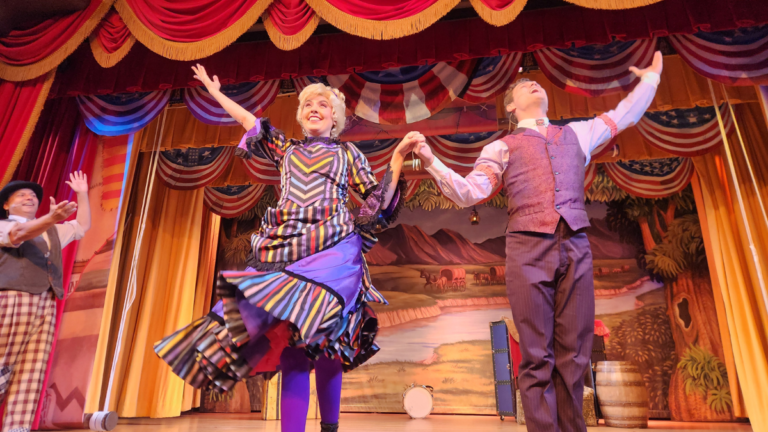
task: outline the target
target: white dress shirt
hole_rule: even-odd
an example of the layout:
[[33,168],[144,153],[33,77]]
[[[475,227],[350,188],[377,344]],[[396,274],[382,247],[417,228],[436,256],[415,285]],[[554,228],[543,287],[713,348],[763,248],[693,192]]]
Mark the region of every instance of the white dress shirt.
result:
[[[79,240],[84,236],[85,232],[80,224],[75,219],[54,225],[58,233],[59,239],[62,249],[72,241]],[[13,227],[19,223],[25,223],[30,220],[16,215],[9,215],[7,220],[0,220],[0,247],[9,247],[16,248],[20,247],[23,242],[14,245],[9,238],[9,234]],[[50,240],[46,231],[41,235],[50,249]]]
[[[501,181],[508,164],[509,153],[507,144],[498,139],[484,147],[474,166],[474,170],[465,177],[463,177],[444,165],[436,156],[427,171],[435,178],[441,190],[446,197],[462,207],[468,207],[490,196]],[[637,123],[650,105],[653,100],[660,78],[658,74],[650,72],[643,75],[641,81],[615,109],[604,114],[614,123],[617,133]],[[569,123],[568,126],[572,128],[586,157],[586,164],[590,162],[591,152],[612,137],[611,126],[599,117],[593,119]],[[549,126],[549,119],[528,119],[519,122],[518,126],[537,130],[537,120],[545,126]]]

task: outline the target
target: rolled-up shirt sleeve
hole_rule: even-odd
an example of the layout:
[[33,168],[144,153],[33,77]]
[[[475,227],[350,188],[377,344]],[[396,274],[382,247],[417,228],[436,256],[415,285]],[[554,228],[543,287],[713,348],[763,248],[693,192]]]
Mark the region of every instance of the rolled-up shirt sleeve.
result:
[[445,197],[462,207],[467,207],[489,197],[501,182],[503,173],[507,166],[509,150],[507,145],[501,141],[495,141],[483,148],[480,156],[475,163],[473,171],[463,177],[447,167],[436,156],[433,162],[427,170],[435,179]]
[[76,220],[72,220],[59,224],[55,225],[59,236],[59,240],[62,248],[63,248],[73,241],[82,239],[85,233],[83,228]]
[[19,222],[7,220],[0,220],[0,247],[5,247],[18,248],[23,242],[17,244],[13,244],[10,240],[9,236],[11,231]]
[[586,164],[590,162],[591,152],[600,145],[616,136],[621,131],[636,124],[641,118],[653,100],[661,77],[652,71],[644,75],[634,89],[618,105],[615,109],[601,115],[594,119],[576,122],[572,122],[568,124],[575,132],[581,148],[586,156]]

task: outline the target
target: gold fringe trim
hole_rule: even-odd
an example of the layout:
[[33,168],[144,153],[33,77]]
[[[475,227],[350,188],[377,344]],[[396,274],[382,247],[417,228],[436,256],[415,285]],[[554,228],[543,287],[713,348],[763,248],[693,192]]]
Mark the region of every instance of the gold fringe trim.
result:
[[24,81],[36,78],[54,69],[66,58],[73,53],[95,28],[108,12],[115,0],[102,0],[100,5],[89,19],[76,31],[74,35],[57,50],[53,53],[38,62],[28,65],[20,66],[10,65],[0,61],[0,79],[11,81]]
[[113,53],[107,53],[103,48],[96,35],[94,33],[89,37],[90,47],[95,59],[100,66],[104,68],[111,68],[123,59],[130,50],[136,41],[136,38],[131,34],[126,42],[118,50]]
[[177,42],[164,39],[157,35],[142,23],[132,10],[126,0],[116,0],[115,8],[131,32],[138,41],[155,53],[172,60],[187,61],[201,59],[217,53],[230,45],[253,25],[272,2],[272,0],[260,0],[235,23],[212,37],[196,42]]
[[341,11],[324,0],[306,0],[307,4],[323,19],[344,32],[369,39],[380,40],[388,40],[408,36],[422,31],[444,16],[458,4],[461,0],[440,0],[420,13],[411,17],[395,20],[382,21],[359,18]]
[[568,2],[585,8],[605,10],[618,10],[629,9],[651,5],[659,2],[663,0],[565,0]]
[[314,32],[320,22],[320,18],[315,12],[310,22],[300,31],[294,35],[286,35],[280,32],[274,24],[272,23],[268,13],[265,13],[262,18],[269,37],[276,47],[282,50],[287,51],[295,49],[303,45]]
[[48,76],[46,77],[39,95],[17,146],[10,163],[0,183],[0,188],[5,186],[11,179],[19,162],[22,157],[40,116],[47,98],[55,76],[56,71],[55,69],[48,72]]
[[505,9],[498,11],[490,8],[484,4],[482,0],[470,0],[471,4],[480,17],[482,19],[487,23],[499,27],[508,24],[514,20],[521,12],[527,3],[527,0],[516,0]]

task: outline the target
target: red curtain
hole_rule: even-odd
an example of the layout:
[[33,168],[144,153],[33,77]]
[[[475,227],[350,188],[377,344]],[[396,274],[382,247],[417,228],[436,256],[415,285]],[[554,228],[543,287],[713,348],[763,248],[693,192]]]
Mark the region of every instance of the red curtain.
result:
[[508,24],[517,17],[526,5],[527,0],[470,0],[475,10],[482,19],[488,23],[497,26],[502,26]]
[[0,111],[0,162],[0,188],[9,182],[25,150],[40,115],[54,77],[54,70],[47,75],[31,80],[19,83],[4,81],[0,81],[0,107],[4,107]]
[[[91,177],[95,159],[98,141],[98,136],[94,134],[85,126],[73,98],[48,100],[41,118],[14,176],[14,180],[25,180],[37,182],[43,186],[44,196],[41,200],[38,216],[46,214],[49,210],[51,195],[58,202],[64,200],[72,201],[76,198],[70,187],[64,183],[69,180],[69,174],[80,169]],[[68,287],[72,272],[77,250],[77,242],[73,242],[62,250],[63,286]],[[64,300],[57,301],[57,311],[56,334],[57,336],[66,296]],[[33,428],[37,428],[43,400],[41,395]],[[42,389],[45,389],[48,376],[47,372]],[[50,355],[48,364],[49,368],[54,357]],[[73,215],[70,219],[74,219],[77,215]]]
[[[394,67],[489,56],[513,52],[526,52],[545,47],[609,43],[614,37],[624,40],[643,39],[671,34],[690,34],[700,30],[715,31],[768,22],[768,3],[763,0],[740,0],[749,6],[741,9],[727,7],[729,3],[718,0],[666,0],[657,4],[628,11],[603,11],[571,7],[523,12],[520,18],[503,27],[494,27],[479,19],[439,22],[418,34],[389,41],[368,40],[342,33],[312,37],[299,48],[291,51],[282,51],[269,41],[235,44],[201,61],[225,83],[291,78],[297,76],[343,74],[352,71],[381,70]],[[191,62],[172,61],[155,54],[137,44],[117,66],[106,70],[97,64],[87,46],[72,55],[72,63],[79,67],[61,70],[53,91],[56,96],[144,91],[196,86],[190,70]]]
[[0,79],[16,81],[23,81],[38,77],[55,68],[80,45],[96,26],[109,9],[114,0],[91,0],[90,5],[83,11],[63,16],[52,18],[32,26],[11,31],[7,36],[0,38]]
[[61,185],[62,174],[65,167],[64,161],[68,161],[78,125],[82,120],[74,98],[51,99],[46,103],[43,112],[14,175],[14,180],[25,180],[37,182],[42,186],[45,196],[41,199],[37,217],[49,213],[49,196],[57,197],[57,191]]
[[319,23],[320,19],[304,0],[274,0],[262,18],[266,29],[271,41],[279,48],[283,50],[291,50],[299,47],[309,38],[316,28]]
[[135,37],[132,35],[122,19],[115,9],[111,9],[98,26],[90,36],[90,46],[95,59],[102,67],[107,68],[112,67],[126,55],[135,42]]
[[163,0],[117,0],[115,6],[133,35],[143,44],[153,51],[168,58],[179,60],[192,60],[207,57],[223,49],[232,43],[250,28],[269,5],[272,0],[195,0],[185,1]]

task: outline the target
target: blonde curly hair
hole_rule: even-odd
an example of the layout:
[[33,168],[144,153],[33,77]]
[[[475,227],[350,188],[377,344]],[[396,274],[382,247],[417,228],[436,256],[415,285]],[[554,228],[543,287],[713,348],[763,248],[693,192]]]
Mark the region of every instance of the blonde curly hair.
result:
[[337,89],[321,83],[315,83],[305,87],[299,95],[299,105],[296,116],[298,122],[304,130],[302,119],[303,109],[306,101],[311,98],[316,96],[320,96],[324,97],[330,101],[332,108],[332,118],[334,125],[331,131],[331,137],[337,138],[344,129],[346,121],[346,113],[345,96]]

